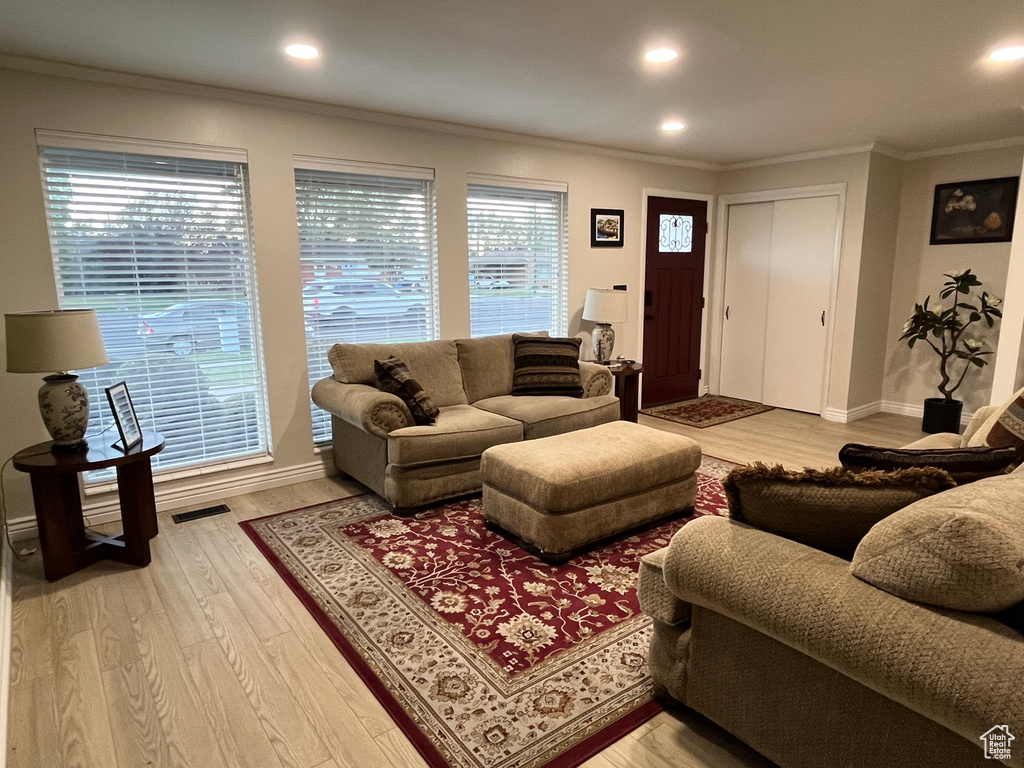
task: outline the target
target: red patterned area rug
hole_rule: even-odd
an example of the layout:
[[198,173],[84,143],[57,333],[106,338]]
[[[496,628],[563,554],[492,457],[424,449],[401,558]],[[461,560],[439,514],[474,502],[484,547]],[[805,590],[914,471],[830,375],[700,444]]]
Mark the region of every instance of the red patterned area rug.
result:
[[774,407],[734,398],[712,395],[705,395],[695,399],[641,409],[641,413],[693,427],[704,428],[736,420],[774,410]]
[[[470,768],[572,768],[658,713],[646,662],[652,622],[640,613],[636,591],[636,576],[641,556],[666,545],[686,520],[673,520],[555,566],[548,566],[484,527],[479,498],[444,504],[409,518],[394,518],[376,495],[366,494],[240,523],[432,767]],[[719,480],[733,464],[706,456],[699,472],[696,515],[726,515],[726,500]]]

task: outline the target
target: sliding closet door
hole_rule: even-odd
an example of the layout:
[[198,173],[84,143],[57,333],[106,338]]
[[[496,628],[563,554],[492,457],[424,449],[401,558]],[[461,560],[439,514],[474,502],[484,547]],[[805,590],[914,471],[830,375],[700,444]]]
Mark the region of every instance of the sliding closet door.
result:
[[783,408],[821,414],[823,396],[829,303],[834,277],[838,197],[830,196],[775,201],[771,241],[771,261],[764,354],[763,403]]
[[720,394],[757,402],[762,401],[762,376],[764,365],[767,308],[773,221],[773,202],[731,205],[728,210],[727,251],[721,363]]

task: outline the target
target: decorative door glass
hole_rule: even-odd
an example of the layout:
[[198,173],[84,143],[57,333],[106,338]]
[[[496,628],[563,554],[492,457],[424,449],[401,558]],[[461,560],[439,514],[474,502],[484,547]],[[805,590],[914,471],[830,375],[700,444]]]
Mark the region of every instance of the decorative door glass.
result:
[[660,214],[659,230],[659,252],[666,253],[687,253],[692,252],[693,217],[689,215],[664,214]]

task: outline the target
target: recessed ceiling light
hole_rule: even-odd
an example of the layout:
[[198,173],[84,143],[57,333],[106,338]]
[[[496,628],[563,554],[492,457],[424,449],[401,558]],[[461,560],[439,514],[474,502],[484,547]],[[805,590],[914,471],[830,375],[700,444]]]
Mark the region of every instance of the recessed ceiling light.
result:
[[293,44],[285,47],[285,52],[289,55],[295,58],[307,60],[315,59],[320,56],[320,52],[315,46],[307,44]]
[[675,131],[679,131],[683,130],[685,126],[682,122],[676,121],[666,121],[661,126],[662,130],[671,132]]
[[667,48],[659,48],[645,52],[645,58],[648,62],[657,63],[663,63],[671,61],[677,58],[679,54],[677,51]]
[[990,54],[990,58],[994,61],[1003,62],[1024,59],[1024,45],[1011,46],[1003,47],[995,50]]

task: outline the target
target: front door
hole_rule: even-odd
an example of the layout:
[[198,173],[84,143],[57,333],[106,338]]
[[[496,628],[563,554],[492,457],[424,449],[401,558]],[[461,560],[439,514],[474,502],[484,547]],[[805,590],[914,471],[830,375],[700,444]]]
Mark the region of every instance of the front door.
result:
[[643,407],[697,397],[700,378],[701,319],[708,204],[704,201],[657,197],[648,197],[646,228],[646,258],[644,302],[643,382],[641,403]]

